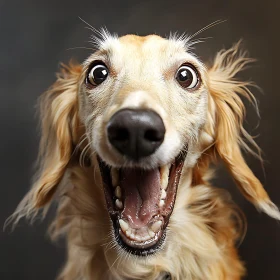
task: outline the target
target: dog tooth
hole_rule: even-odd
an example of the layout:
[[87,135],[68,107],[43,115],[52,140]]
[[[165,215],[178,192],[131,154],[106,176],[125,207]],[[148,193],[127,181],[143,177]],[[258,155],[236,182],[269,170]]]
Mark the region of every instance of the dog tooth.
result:
[[118,207],[116,208],[122,209],[123,208],[123,204],[121,200],[117,199],[116,198],[115,205]]
[[140,240],[143,242],[148,240],[149,238],[148,236],[148,239],[146,235],[142,235],[144,236],[140,236]]
[[141,238],[141,236],[137,235],[135,235],[134,239],[137,241],[142,241]]
[[159,206],[162,207],[164,206],[165,202],[162,198],[159,203]]
[[149,229],[148,231],[149,235],[149,236],[153,238],[155,236],[155,232]]
[[162,223],[162,221],[158,221],[154,223],[153,223],[150,229],[154,232],[158,232],[161,227]]
[[142,236],[141,238],[141,241],[146,241],[150,239],[150,236],[144,235],[146,236]]
[[113,168],[111,169],[111,173],[112,183],[113,187],[116,187],[118,185],[119,181],[119,170],[115,168]]
[[162,175],[168,172],[168,165],[163,165],[165,166],[161,166],[160,171],[161,175]]
[[115,190],[115,195],[117,198],[121,198],[121,190],[120,186],[117,186]]
[[166,198],[166,192],[163,188],[161,191],[161,198],[160,199],[162,200]]
[[128,222],[127,224],[124,220],[120,219],[119,218],[119,223],[121,228],[123,232],[126,232],[129,228]]
[[130,237],[131,235],[131,228],[128,228],[125,233],[127,237]]
[[170,164],[169,164],[167,165],[166,165],[162,167],[161,168],[161,185],[164,190],[167,188],[168,184],[168,180],[169,174]]
[[131,231],[132,233],[130,237],[132,237],[130,238],[136,240],[136,238],[137,234],[135,229],[132,229]]

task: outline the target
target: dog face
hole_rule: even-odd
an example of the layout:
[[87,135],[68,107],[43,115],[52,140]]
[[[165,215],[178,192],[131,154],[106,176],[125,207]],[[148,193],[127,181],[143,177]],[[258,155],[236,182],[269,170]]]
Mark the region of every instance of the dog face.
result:
[[[132,34],[118,39],[112,39],[105,42],[98,51],[88,58],[85,64],[79,93],[80,107],[80,117],[85,126],[91,149],[98,155],[102,172],[109,212],[113,221],[117,238],[123,247],[136,254],[148,254],[154,252],[163,241],[165,229],[172,211],[184,159],[189,149],[196,152],[201,129],[205,124],[208,106],[207,101],[208,93],[206,83],[205,67],[197,58],[188,51],[188,47],[181,41],[169,40],[156,36],[139,37]],[[195,164],[186,160],[188,166]],[[198,156],[193,152],[191,157]]]
[[[80,108],[81,118],[85,125],[93,150],[109,165],[117,168],[128,167],[137,167],[145,169],[157,168],[172,163],[177,155],[186,149],[188,142],[197,140],[200,129],[205,123],[207,108],[207,94],[205,71],[203,64],[186,50],[187,46],[183,42],[167,40],[157,36],[139,37],[130,35],[117,39],[113,39],[105,42],[101,49],[90,57],[84,65],[85,73],[84,82],[80,89]],[[145,143],[135,143],[140,146],[138,153],[129,144],[125,145],[120,139],[109,141],[113,137],[118,138],[118,135],[109,135],[108,125],[111,124],[111,130],[118,130],[113,126],[122,126],[116,122],[123,122],[123,118],[138,118],[133,124],[122,124],[137,127],[141,121],[139,118],[149,118],[151,127],[142,128],[153,134],[149,142],[144,138]],[[98,76],[98,70],[107,72],[102,83],[90,82],[94,75],[94,70]],[[148,116],[149,112],[155,113],[159,119],[160,125],[152,116]],[[151,151],[147,151],[148,147],[144,152],[141,148],[145,144],[150,145]],[[111,134],[118,134],[118,131],[111,131]],[[113,121],[114,114],[118,120]],[[123,117],[119,114],[122,110]],[[124,130],[130,130],[127,126]],[[138,112],[137,117],[134,112]]]

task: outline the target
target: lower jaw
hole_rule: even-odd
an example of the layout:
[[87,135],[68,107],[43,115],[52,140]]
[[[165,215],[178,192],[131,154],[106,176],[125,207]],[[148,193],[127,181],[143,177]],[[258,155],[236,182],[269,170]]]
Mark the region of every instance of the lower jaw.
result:
[[154,254],[162,248],[164,244],[166,236],[166,229],[162,230],[155,235],[155,237],[144,242],[139,242],[133,241],[126,237],[124,233],[121,230],[117,220],[112,220],[114,228],[114,231],[115,239],[118,244],[122,249],[131,254],[137,256],[142,257],[146,257]]
[[163,220],[163,225],[160,230],[156,233],[154,237],[144,242],[138,242],[127,237],[122,231],[119,222],[121,215],[120,211],[116,210],[112,201],[113,193],[112,181],[110,177],[110,169],[98,156],[98,160],[103,180],[104,190],[108,211],[113,224],[114,229],[114,233],[116,241],[122,249],[129,253],[137,256],[141,256],[145,257],[153,254],[160,250],[163,246],[166,238],[166,228],[173,210],[176,197],[177,189],[179,182],[181,173],[184,163],[185,155],[181,155],[176,158],[169,171],[169,178],[168,185],[169,193],[167,199],[169,199],[168,207],[162,211],[161,216]]

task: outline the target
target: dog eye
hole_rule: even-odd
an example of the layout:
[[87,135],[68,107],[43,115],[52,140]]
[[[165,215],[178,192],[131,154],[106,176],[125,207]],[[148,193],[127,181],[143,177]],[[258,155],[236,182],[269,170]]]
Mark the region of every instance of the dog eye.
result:
[[103,64],[99,63],[100,64],[95,64],[91,69],[88,74],[87,78],[87,82],[94,86],[96,86],[100,84],[105,81],[109,73],[109,71],[107,67]]
[[192,65],[182,65],[178,70],[175,77],[179,84],[184,88],[191,89],[197,86],[199,80],[198,76],[197,71]]

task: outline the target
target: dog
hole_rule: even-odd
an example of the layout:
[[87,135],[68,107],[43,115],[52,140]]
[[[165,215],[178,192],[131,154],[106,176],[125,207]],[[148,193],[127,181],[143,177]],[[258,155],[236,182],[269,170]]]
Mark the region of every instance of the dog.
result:
[[246,227],[243,215],[225,190],[213,187],[210,182],[213,172],[210,167],[221,158],[243,195],[260,210],[279,220],[280,214],[261,184],[246,163],[242,155],[242,149],[258,155],[259,149],[253,139],[243,128],[245,109],[241,96],[256,104],[255,99],[250,90],[252,83],[238,80],[235,76],[253,61],[240,48],[240,43],[218,53],[210,67],[203,64],[193,52],[193,41],[188,36],[172,36],[165,38],[155,35],[144,36],[127,35],[120,38],[105,31],[95,38],[96,50],[81,64],[62,65],[56,81],[40,99],[41,140],[39,154],[39,170],[32,188],[19,205],[13,216],[15,225],[23,216],[32,220],[40,213],[44,216],[53,201],[57,201],[57,213],[50,227],[50,234],[54,240],[62,236],[67,239],[67,260],[58,277],[59,280],[112,279],[122,280],[135,279],[160,280],[164,279],[191,280],[240,280],[245,274],[245,267],[238,255],[236,245],[244,235]]

